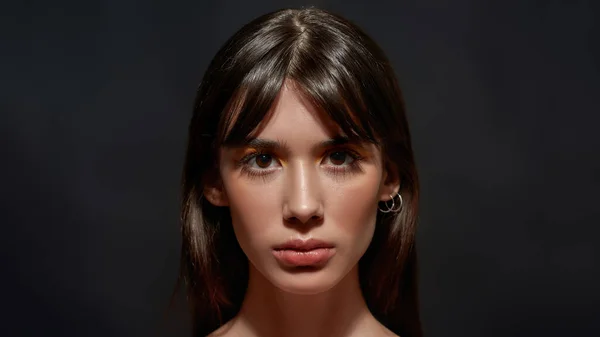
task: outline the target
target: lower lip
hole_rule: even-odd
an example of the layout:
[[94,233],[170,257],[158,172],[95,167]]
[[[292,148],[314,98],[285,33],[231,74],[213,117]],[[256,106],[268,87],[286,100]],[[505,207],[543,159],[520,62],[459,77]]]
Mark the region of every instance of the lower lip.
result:
[[278,250],[274,250],[273,253],[276,259],[286,266],[295,267],[310,267],[315,266],[315,267],[324,265],[335,253],[334,248],[318,248],[312,250],[304,251],[288,249]]

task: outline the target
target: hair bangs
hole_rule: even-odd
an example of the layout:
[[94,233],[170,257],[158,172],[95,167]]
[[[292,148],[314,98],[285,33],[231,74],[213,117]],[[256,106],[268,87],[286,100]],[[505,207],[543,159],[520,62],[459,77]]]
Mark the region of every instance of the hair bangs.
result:
[[219,143],[225,146],[234,146],[242,143],[256,130],[270,119],[272,112],[271,108],[277,97],[285,80],[285,65],[280,56],[272,56],[251,69],[244,78],[222,114],[221,127],[218,129],[222,130],[219,141]]
[[347,137],[356,140],[365,141],[379,145],[381,136],[375,132],[377,124],[376,118],[371,112],[368,98],[373,92],[365,93],[365,88],[378,85],[372,79],[373,63],[368,52],[359,55],[350,53],[345,37],[341,37],[337,34],[326,34],[329,36],[307,35],[297,49],[289,69],[288,77],[293,80],[306,97],[316,108],[324,113],[336,124],[340,127]]
[[360,98],[362,93],[353,90],[337,82],[335,76],[325,73],[318,73],[318,76],[308,76],[304,74],[299,78],[295,77],[294,81],[299,89],[303,92],[305,98],[318,110],[322,112],[341,129],[345,136],[352,140],[363,141],[379,145],[378,135],[375,134],[371,125],[371,121],[365,119],[366,109]]
[[361,39],[359,33],[355,36],[344,36],[340,27],[329,28],[333,30],[316,33],[299,21],[293,21],[293,25],[279,34],[272,33],[272,39],[261,39],[243,47],[235,56],[241,60],[246,60],[238,70],[245,73],[221,116],[220,134],[217,138],[218,143],[225,146],[234,146],[242,143],[271,119],[272,107],[287,79],[302,93],[305,99],[341,129],[345,136],[353,140],[370,142],[379,145],[383,135],[374,131],[382,129],[374,111],[381,108],[372,104],[386,99],[382,97],[373,101],[373,95],[378,96],[377,90],[371,89],[379,87],[373,72],[379,72],[378,63],[369,51],[361,48],[360,53],[352,52],[348,45],[349,39]]
[[243,142],[262,125],[269,121],[272,113],[271,107],[277,98],[286,79],[290,64],[294,54],[297,37],[293,29],[284,31],[276,34],[274,30],[270,36],[257,35],[253,41],[244,45],[238,52],[230,56],[240,61],[231,68],[236,68],[236,73],[241,74],[241,80],[236,84],[236,88],[221,116],[219,128],[221,132],[217,138],[220,144],[226,146],[238,145]]

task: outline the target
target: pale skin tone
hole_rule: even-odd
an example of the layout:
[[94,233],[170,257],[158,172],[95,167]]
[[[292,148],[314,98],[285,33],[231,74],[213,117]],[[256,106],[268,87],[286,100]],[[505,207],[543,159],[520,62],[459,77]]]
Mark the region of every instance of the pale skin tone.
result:
[[[374,234],[378,203],[389,200],[398,190],[400,183],[386,168],[380,151],[375,145],[366,143],[345,143],[338,129],[304,99],[293,83],[287,81],[273,107],[273,117],[254,136],[259,140],[238,148],[223,148],[220,154],[220,183],[205,187],[204,195],[213,205],[229,207],[236,236],[250,263],[249,286],[239,315],[209,336],[278,337],[339,337],[396,336],[370,314],[360,290],[357,263],[368,247]],[[295,270],[282,267],[273,256],[273,246],[298,238],[324,240],[335,245],[335,254],[320,268]]]

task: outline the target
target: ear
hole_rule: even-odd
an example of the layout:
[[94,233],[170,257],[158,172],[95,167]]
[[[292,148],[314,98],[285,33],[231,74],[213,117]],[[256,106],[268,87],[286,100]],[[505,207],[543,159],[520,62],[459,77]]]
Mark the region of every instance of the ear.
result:
[[220,207],[228,206],[229,204],[227,196],[222,187],[210,186],[204,187],[204,193],[203,195],[205,199],[215,206]]
[[208,201],[213,205],[219,207],[229,206],[228,198],[221,180],[219,178],[215,179],[205,179],[206,182],[204,186],[203,194],[204,198]]
[[387,162],[384,167],[383,177],[380,188],[380,201],[384,201],[383,202],[391,200],[399,191],[401,182],[399,172],[397,168],[393,163]]

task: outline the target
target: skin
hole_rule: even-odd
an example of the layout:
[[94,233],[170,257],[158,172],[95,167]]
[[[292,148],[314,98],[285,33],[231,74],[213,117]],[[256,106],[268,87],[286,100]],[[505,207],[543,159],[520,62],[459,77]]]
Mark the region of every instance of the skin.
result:
[[[249,287],[240,314],[210,336],[277,336],[281,337],[310,336],[394,336],[370,314],[360,290],[357,264],[371,242],[375,227],[378,202],[389,200],[399,187],[399,181],[386,171],[380,150],[373,144],[322,145],[340,135],[339,128],[329,121],[304,99],[293,83],[288,81],[283,87],[273,107],[273,116],[255,136],[261,140],[280,143],[280,147],[247,145],[237,148],[223,148],[220,154],[220,184],[205,187],[205,196],[213,205],[229,207],[237,240],[250,261]],[[283,266],[273,255],[273,247],[289,239],[319,239],[333,244],[335,254],[320,268],[296,270]]]

